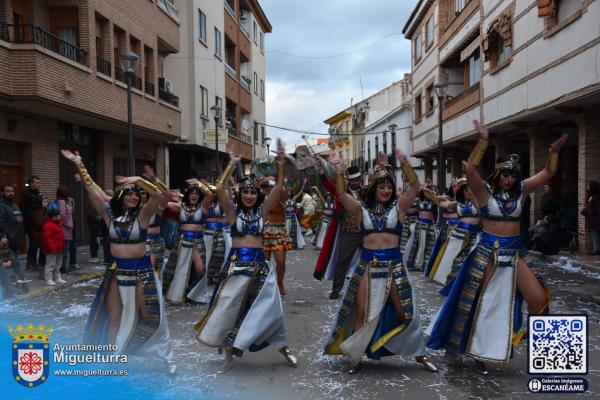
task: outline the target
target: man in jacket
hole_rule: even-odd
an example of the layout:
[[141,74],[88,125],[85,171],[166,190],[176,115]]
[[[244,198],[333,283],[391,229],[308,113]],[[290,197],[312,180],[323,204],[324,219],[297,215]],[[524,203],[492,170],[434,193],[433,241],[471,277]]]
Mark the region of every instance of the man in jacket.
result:
[[27,180],[28,185],[24,193],[20,204],[20,208],[23,214],[24,225],[29,239],[29,245],[27,255],[27,259],[26,270],[35,270],[39,267],[43,267],[45,263],[45,257],[40,248],[40,241],[41,229],[45,219],[44,214],[43,197],[40,193],[41,181],[37,176],[30,176]]
[[12,266],[16,276],[17,283],[25,283],[32,281],[25,278],[21,264],[18,255],[18,250],[25,240],[25,231],[22,213],[13,201],[14,197],[14,189],[12,185],[3,183],[0,187],[0,228],[7,233],[9,247],[16,255],[15,259]]

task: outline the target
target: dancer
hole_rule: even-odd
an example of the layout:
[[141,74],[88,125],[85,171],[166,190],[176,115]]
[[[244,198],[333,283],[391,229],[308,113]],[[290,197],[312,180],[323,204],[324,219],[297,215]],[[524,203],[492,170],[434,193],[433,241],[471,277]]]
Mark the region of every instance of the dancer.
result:
[[[161,278],[165,257],[165,242],[161,234],[161,216],[169,197],[164,196],[159,206],[157,211],[151,218],[148,229],[146,244],[149,250],[152,265],[157,275]],[[153,169],[146,165],[144,177],[150,181],[157,182],[160,189],[163,193],[168,193],[168,188],[156,178]],[[144,190],[140,188],[140,193],[141,205],[145,204],[149,199],[148,193]]]
[[207,276],[208,284],[214,284],[218,279],[225,257],[231,247],[231,239],[224,213],[215,196],[216,187],[208,186],[210,190],[209,196],[210,200],[210,206],[208,207],[206,225],[204,229],[204,240],[206,251],[206,256]]
[[370,358],[375,359],[396,354],[412,356],[430,372],[438,371],[436,365],[425,356],[425,342],[422,334],[420,317],[409,274],[402,262],[399,244],[404,214],[409,208],[418,192],[419,185],[418,178],[400,149],[394,149],[397,158],[409,180],[410,185],[401,198],[397,199],[393,169],[389,167],[380,168],[374,175],[365,194],[365,203],[360,203],[346,193],[343,175],[345,169],[339,160],[335,160],[337,196],[348,212],[359,220],[363,237],[363,245],[360,262],[355,269],[339,309],[336,323],[325,348],[325,354],[337,355],[344,354],[349,362],[347,373],[352,374],[359,370],[361,357],[365,354]]
[[[418,198],[415,198],[414,202],[407,211],[405,215],[405,220],[403,224],[402,236],[401,237],[400,248],[402,252],[405,256],[405,265],[408,265],[407,261],[408,261],[407,255],[408,249],[412,249],[414,241],[416,240],[416,225],[418,218]],[[408,184],[406,175],[402,174],[403,183]]]
[[323,245],[327,231],[332,221],[334,213],[334,200],[332,195],[328,192],[323,196],[318,188],[315,185],[315,190],[318,195],[321,199],[324,205],[323,210],[322,218],[319,225],[317,232],[313,241],[313,246],[318,249],[322,249]]
[[223,184],[241,159],[229,149],[230,162],[217,184],[217,198],[230,226],[233,245],[208,310],[202,319],[195,326],[197,340],[208,346],[225,350],[225,360],[218,372],[223,374],[232,366],[233,355],[241,356],[244,350],[258,351],[270,345],[276,346],[283,355],[290,366],[297,366],[297,360],[287,346],[287,330],[281,298],[278,289],[273,268],[267,263],[262,247],[262,237],[264,226],[263,217],[277,205],[285,191],[283,187],[285,165],[283,143],[278,139],[278,175],[277,182],[265,199],[254,176],[245,177],[239,184],[239,191],[235,200],[235,209],[227,198]]
[[432,190],[432,185],[429,183],[421,187],[419,194],[417,207],[418,211],[418,220],[415,227],[415,238],[410,249],[407,245],[407,257],[406,265],[409,269],[418,270],[423,270],[427,263],[433,247],[436,236],[435,227],[434,223],[435,219],[434,209],[437,203],[436,195]]
[[296,201],[303,193],[306,182],[305,178],[300,189],[296,195],[293,195],[291,187],[287,189],[287,199],[285,203],[286,223],[286,228],[292,243],[291,249],[293,250],[305,248],[305,242],[301,231],[299,222],[296,213]]
[[206,300],[206,278],[202,280],[205,270],[204,265],[205,249],[203,233],[207,210],[211,199],[207,195],[210,191],[208,187],[200,182],[197,182],[186,190],[181,203],[169,203],[168,207],[172,210],[179,210],[181,236],[175,250],[170,253],[163,275],[163,291],[168,302],[176,304],[184,304],[186,297],[190,300],[199,303]]
[[[163,195],[155,185],[140,177],[122,177],[118,179],[115,194],[107,207],[101,190],[90,177],[79,155],[67,150],[61,150],[62,155],[73,162],[78,168],[92,205],[108,226],[110,241],[110,251],[114,261],[107,268],[91,309],[85,329],[85,342],[96,344],[115,344],[119,353],[131,353],[166,362],[170,372],[175,373],[175,365],[171,363],[172,351],[169,331],[159,279],[153,269],[145,247],[148,226],[152,217],[157,211]],[[141,187],[151,196],[145,204],[141,204],[139,191]]]
[[[284,190],[280,195],[278,200],[269,210],[266,214],[263,238],[263,246],[265,257],[267,261],[271,260],[272,253],[276,264],[276,270],[277,284],[281,295],[285,297],[286,291],[284,285],[284,280],[286,265],[286,252],[292,249],[292,241],[289,236],[286,226],[285,208],[284,204],[287,196],[287,194]],[[261,188],[269,195],[276,184],[275,180],[271,177],[266,177],[261,184]]]
[[477,206],[477,201],[468,187],[466,178],[461,178],[455,182],[459,190],[456,193],[456,201],[444,201],[440,203],[440,207],[447,210],[455,211],[457,218],[457,222],[453,224],[449,231],[448,237],[442,245],[434,260],[433,252],[428,266],[430,268],[425,271],[425,276],[443,285],[448,285],[452,280],[464,262],[467,256],[472,250],[476,244],[480,228],[479,208]]
[[520,331],[522,321],[521,308],[523,299],[527,302],[530,315],[547,312],[550,298],[549,289],[542,284],[523,260],[520,253],[523,246],[520,235],[520,221],[523,203],[532,191],[548,182],[557,171],[559,152],[567,138],[566,134],[550,145],[548,160],[544,169],[533,176],[522,180],[518,156],[514,155],[498,157],[495,170],[485,183],[476,170],[487,148],[489,134],[487,128],[474,121],[480,139],[464,166],[469,186],[480,206],[482,228],[481,237],[475,249],[469,256],[457,275],[445,301],[430,329],[431,333],[428,346],[435,349],[444,348],[448,354],[463,353],[475,359],[475,371],[481,374],[488,374],[484,361],[508,363],[514,348],[526,331]]

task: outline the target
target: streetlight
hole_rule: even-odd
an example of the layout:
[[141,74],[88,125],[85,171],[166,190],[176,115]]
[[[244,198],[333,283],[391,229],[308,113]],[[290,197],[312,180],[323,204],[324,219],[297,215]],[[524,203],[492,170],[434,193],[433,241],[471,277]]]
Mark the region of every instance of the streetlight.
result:
[[269,137],[264,137],[263,142],[264,144],[267,148],[267,159],[268,159],[270,152],[270,146],[272,139]]
[[441,81],[434,84],[434,88],[438,99],[439,108],[438,117],[439,134],[438,141],[438,187],[441,192],[445,190],[445,164],[443,156],[443,138],[442,115],[443,99],[445,96],[447,91],[448,85],[446,82]]
[[222,115],[222,108],[217,104],[216,104],[210,108],[213,118],[215,122],[215,183],[218,178],[219,174],[219,153],[218,146],[219,140],[218,123],[221,119]]
[[135,53],[129,50],[121,53],[121,67],[124,71],[127,83],[127,96],[128,118],[128,175],[132,177],[135,173],[135,161],[133,153],[133,143],[132,120],[132,92],[131,88],[133,75],[135,75],[135,71],[139,61],[139,56]]

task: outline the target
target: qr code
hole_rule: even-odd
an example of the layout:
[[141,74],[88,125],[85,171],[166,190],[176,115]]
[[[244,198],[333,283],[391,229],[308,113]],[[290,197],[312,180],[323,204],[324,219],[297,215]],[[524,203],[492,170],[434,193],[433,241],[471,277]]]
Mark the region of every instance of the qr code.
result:
[[550,316],[529,316],[529,355],[529,374],[587,374],[587,316],[557,315]]

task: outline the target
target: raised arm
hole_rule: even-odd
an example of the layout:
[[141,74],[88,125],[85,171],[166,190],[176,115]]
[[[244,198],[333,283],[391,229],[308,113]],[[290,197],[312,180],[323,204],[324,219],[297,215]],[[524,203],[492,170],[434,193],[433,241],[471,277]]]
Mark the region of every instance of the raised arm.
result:
[[345,177],[346,167],[343,159],[335,152],[330,155],[329,160],[334,167],[336,176],[335,194],[337,199],[343,206],[347,212],[360,221],[362,218],[361,206],[360,202],[355,199],[346,192],[346,182]]
[[229,225],[231,225],[235,223],[237,217],[233,205],[229,199],[226,192],[225,183],[229,181],[230,176],[237,166],[241,159],[241,155],[236,155],[233,149],[233,146],[229,146],[227,150],[230,157],[229,164],[223,172],[221,176],[217,181],[216,186],[216,196],[220,206],[224,213]]
[[303,182],[299,191],[293,196],[292,197],[292,201],[295,203],[300,196],[303,192],[307,181],[306,177],[303,181]]
[[[77,168],[78,168],[80,176],[89,197],[90,203],[99,216],[100,216],[107,221],[108,216],[106,212],[106,203],[105,198],[100,192],[104,193],[97,184],[93,181],[84,165],[81,157],[78,152],[74,153],[68,150],[61,150],[61,154],[67,159],[74,163]],[[111,201],[109,197],[107,201]]]
[[400,212],[405,213],[412,205],[419,191],[420,184],[417,176],[402,150],[398,148],[393,148],[395,155],[400,164],[404,174],[408,179],[409,186],[398,200],[398,208]]
[[489,143],[489,132],[485,126],[479,123],[479,121],[475,120],[474,124],[479,136],[479,140],[472,152],[469,158],[466,162],[463,162],[465,173],[469,187],[477,199],[479,204],[487,204],[488,198],[488,193],[484,182],[476,169],[480,164]]
[[566,142],[568,138],[568,134],[563,134],[561,137],[550,145],[549,152],[545,168],[533,176],[524,180],[523,182],[524,186],[524,196],[526,197],[538,187],[548,183],[556,173],[558,168],[559,154],[561,148]]
[[277,141],[277,166],[278,164],[276,184],[271,190],[269,194],[265,199],[263,208],[265,215],[268,214],[278,201],[280,201],[286,197],[287,195],[284,185],[285,175],[285,151],[283,143],[280,138]]
[[457,202],[455,201],[443,201],[439,203],[439,206],[447,210],[456,211],[457,207]]
[[129,185],[131,184],[136,185],[148,193],[149,197],[148,201],[144,204],[142,206],[139,212],[139,218],[141,227],[146,228],[149,224],[152,217],[158,210],[163,200],[164,193],[156,186],[140,176],[133,176],[131,177],[117,177],[115,180],[118,185]]

